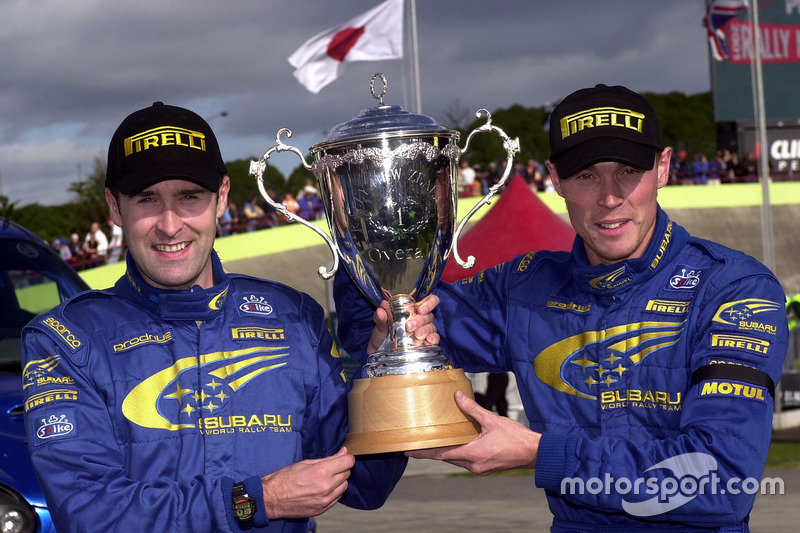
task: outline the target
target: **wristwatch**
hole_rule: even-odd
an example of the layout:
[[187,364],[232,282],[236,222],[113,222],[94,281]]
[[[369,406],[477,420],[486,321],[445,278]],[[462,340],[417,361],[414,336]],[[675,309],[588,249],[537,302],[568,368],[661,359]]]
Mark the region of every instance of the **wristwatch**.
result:
[[233,485],[232,511],[234,516],[239,523],[240,527],[247,530],[253,526],[253,518],[256,512],[256,502],[247,492],[244,483],[240,482]]

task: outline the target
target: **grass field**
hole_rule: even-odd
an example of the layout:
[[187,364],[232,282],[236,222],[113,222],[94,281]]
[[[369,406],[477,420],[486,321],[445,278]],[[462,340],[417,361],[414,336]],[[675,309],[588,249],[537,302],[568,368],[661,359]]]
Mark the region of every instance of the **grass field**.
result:
[[766,467],[778,469],[785,468],[796,468],[800,467],[800,442],[773,442],[771,446],[767,460]]

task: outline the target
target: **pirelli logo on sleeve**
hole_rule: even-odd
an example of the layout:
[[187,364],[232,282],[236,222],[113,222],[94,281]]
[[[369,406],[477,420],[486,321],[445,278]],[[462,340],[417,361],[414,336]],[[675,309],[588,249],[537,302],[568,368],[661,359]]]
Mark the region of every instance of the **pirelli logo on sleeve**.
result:
[[712,333],[711,338],[711,348],[716,349],[730,349],[748,352],[763,356],[768,355],[771,345],[770,341],[749,336],[734,334]]
[[150,129],[133,136],[129,137],[124,140],[124,151],[126,157],[152,148],[168,146],[179,146],[202,151],[206,151],[205,135],[203,133],[183,128],[172,126],[164,126],[156,128]]
[[71,388],[63,388],[59,389],[53,389],[31,395],[26,399],[24,408],[26,412],[36,407],[55,402],[74,401],[78,401],[78,390]]
[[633,130],[642,133],[645,114],[630,110],[611,107],[599,107],[585,110],[563,117],[560,121],[561,133],[562,139],[590,128],[609,126],[610,127],[620,127]]

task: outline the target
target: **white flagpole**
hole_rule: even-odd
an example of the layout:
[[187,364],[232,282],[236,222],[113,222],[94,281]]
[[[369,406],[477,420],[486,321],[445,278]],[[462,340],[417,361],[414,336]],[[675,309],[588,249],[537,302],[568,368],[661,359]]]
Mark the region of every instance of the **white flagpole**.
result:
[[770,182],[766,120],[761,51],[761,35],[759,23],[758,0],[753,0],[750,9],[752,27],[754,59],[752,64],[754,69],[753,80],[754,101],[757,130],[757,140],[760,147],[759,173],[762,187],[762,231],[763,263],[774,272],[776,271],[776,262],[774,244],[774,234],[770,195]]
[[410,0],[411,17],[410,15],[411,31],[412,69],[413,73],[414,96],[415,106],[414,111],[417,115],[422,113],[419,73],[418,43],[417,36],[416,13],[416,5],[415,0]]

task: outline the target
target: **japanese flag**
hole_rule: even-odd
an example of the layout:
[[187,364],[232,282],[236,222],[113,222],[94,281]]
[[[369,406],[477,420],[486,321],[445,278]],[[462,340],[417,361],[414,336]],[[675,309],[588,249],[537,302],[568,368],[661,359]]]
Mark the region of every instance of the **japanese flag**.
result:
[[294,75],[302,85],[315,94],[338,77],[344,71],[344,62],[396,59],[403,58],[402,38],[403,34],[403,0],[386,0],[375,8],[358,16],[339,26],[325,31],[308,40],[288,58],[289,63],[295,68]]

